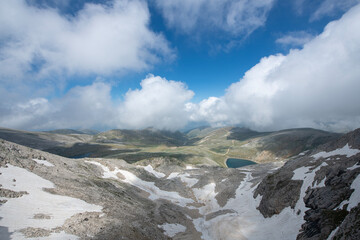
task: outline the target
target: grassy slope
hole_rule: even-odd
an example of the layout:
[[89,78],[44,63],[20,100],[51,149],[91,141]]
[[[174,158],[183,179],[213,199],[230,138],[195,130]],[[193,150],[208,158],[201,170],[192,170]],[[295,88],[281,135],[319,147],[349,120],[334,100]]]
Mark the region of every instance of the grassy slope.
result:
[[149,129],[133,131],[127,130],[112,130],[92,136],[82,134],[76,135],[70,135],[36,132],[29,132],[6,129],[0,129],[0,137],[23,145],[32,147],[67,157],[85,156],[123,159],[130,163],[148,159],[164,157],[177,159],[185,163],[194,164],[205,164],[225,166],[225,159],[230,158],[239,158],[251,160],[259,163],[266,162],[280,161],[331,140],[340,136],[340,135],[313,129],[292,129],[275,132],[261,133],[241,128],[223,127],[225,128],[205,128],[192,130],[185,135],[179,132],[174,133]]

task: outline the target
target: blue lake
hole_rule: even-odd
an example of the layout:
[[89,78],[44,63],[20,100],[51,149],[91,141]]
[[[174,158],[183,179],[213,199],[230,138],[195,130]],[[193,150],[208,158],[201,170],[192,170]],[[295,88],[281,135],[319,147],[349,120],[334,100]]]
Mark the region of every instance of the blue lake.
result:
[[228,168],[235,168],[244,167],[244,166],[256,164],[255,162],[249,160],[241,159],[232,158],[228,158],[226,161],[226,164]]

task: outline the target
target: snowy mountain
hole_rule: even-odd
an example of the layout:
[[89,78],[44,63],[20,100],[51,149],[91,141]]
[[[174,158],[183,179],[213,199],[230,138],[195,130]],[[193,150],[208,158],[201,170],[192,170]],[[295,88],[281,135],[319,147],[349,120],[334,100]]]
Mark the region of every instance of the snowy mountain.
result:
[[345,135],[340,138],[293,157],[282,166],[282,162],[253,165],[238,169],[232,169],[210,166],[194,166],[163,158],[142,161],[135,165],[121,160],[96,158],[70,159],[0,140],[0,239],[24,239],[28,238],[47,239],[240,239],[360,239],[360,128]]

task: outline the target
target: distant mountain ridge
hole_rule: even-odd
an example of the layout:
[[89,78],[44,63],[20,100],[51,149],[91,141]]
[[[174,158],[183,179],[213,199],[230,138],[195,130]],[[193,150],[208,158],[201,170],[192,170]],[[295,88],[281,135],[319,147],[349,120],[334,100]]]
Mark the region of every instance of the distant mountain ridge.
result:
[[85,134],[79,130],[62,129],[46,132],[32,132],[0,128],[0,138],[30,147],[46,151],[67,157],[101,157],[123,159],[131,163],[150,158],[163,157],[170,157],[191,163],[205,164],[225,166],[226,158],[238,158],[250,160],[259,163],[272,162],[285,160],[300,153],[314,148],[329,141],[339,138],[341,134],[334,133],[313,129],[292,129],[270,132],[259,132],[244,128],[232,127],[213,128],[209,127],[201,127],[185,133],[160,130],[150,128],[138,130],[115,129],[91,135]]
[[189,139],[184,134],[179,131],[173,132],[164,130],[148,129],[141,130],[137,130],[115,129],[100,133],[94,136],[94,141],[101,143],[131,143],[137,145],[159,145],[163,144],[169,146],[182,146],[188,143]]
[[100,131],[89,129],[83,129],[79,130],[69,129],[54,129],[56,130],[43,131],[46,132],[50,133],[65,134],[82,134],[95,135],[101,132],[98,132]]

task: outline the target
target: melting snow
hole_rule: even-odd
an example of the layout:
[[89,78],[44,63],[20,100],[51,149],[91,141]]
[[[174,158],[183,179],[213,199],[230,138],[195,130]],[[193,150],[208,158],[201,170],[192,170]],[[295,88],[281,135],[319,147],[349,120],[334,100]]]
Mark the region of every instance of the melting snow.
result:
[[162,225],[158,225],[158,227],[163,229],[165,231],[165,235],[170,236],[168,237],[173,237],[177,234],[181,232],[185,232],[186,231],[186,227],[180,224],[172,224],[166,223]]
[[35,159],[31,159],[34,161],[38,163],[39,164],[41,164],[49,167],[53,167],[54,165],[51,163],[45,160]]
[[186,169],[188,170],[199,169],[197,168],[196,168],[190,165],[186,165]]
[[174,172],[170,174],[167,178],[167,179],[171,179],[175,178],[180,174],[178,172]]
[[[117,179],[121,181],[137,187],[150,194],[149,199],[154,200],[159,199],[163,199],[168,200],[175,204],[185,207],[186,205],[195,202],[191,199],[182,197],[176,192],[170,192],[162,190],[155,186],[155,182],[149,182],[142,180],[132,173],[128,171],[119,169],[116,167],[114,171],[110,171],[109,168],[105,166],[100,163],[93,161],[86,161],[89,163],[94,164],[99,166],[103,169],[104,173],[103,174],[103,178],[107,178],[111,177]],[[120,172],[125,178],[124,180],[120,179],[115,175]]]
[[159,172],[155,171],[151,165],[146,165],[148,166],[144,167],[144,171],[145,170],[150,173],[154,175],[154,176],[158,178],[162,178],[166,176],[164,173]]
[[318,188],[325,187],[325,185],[326,177],[324,177],[321,181],[321,182],[314,185],[313,188]]
[[198,179],[189,177],[190,176],[192,176],[188,173],[181,174],[177,172],[174,172],[170,174],[166,179],[173,179],[179,177],[181,181],[185,183],[188,187],[191,187],[195,185],[198,181]]
[[[65,220],[76,214],[88,211],[91,212],[101,212],[102,207],[97,205],[89,204],[82,200],[70,197],[51,194],[43,191],[42,188],[54,188],[54,184],[51,182],[42,178],[37,175],[22,168],[7,164],[8,168],[0,168],[1,173],[0,180],[3,188],[18,192],[21,191],[25,191],[29,193],[18,198],[2,198],[8,201],[0,206],[0,225],[8,228],[9,232],[14,232],[27,227],[42,228],[50,229],[64,225]],[[49,219],[34,219],[35,214],[45,214],[51,217]],[[21,233],[17,232],[12,235],[17,239],[20,238]],[[12,182],[15,177],[16,182]]]
[[321,158],[327,158],[332,156],[341,155],[346,155],[348,158],[353,156],[359,153],[360,153],[360,150],[356,149],[351,149],[347,143],[343,148],[341,148],[328,152],[320,152],[316,154],[315,154],[311,156],[315,159]]
[[348,170],[352,170],[356,169],[360,167],[360,165],[356,164],[353,166],[346,169]]
[[360,173],[354,180],[351,185],[351,189],[354,189],[354,191],[351,195],[349,199],[342,202],[337,209],[342,209],[345,204],[349,204],[346,209],[350,211],[353,208],[357,206],[360,202]]
[[[210,240],[213,239],[255,239],[259,240],[276,239],[295,239],[299,232],[304,221],[303,217],[307,209],[303,201],[306,190],[310,187],[312,187],[316,173],[322,166],[328,165],[324,163],[312,170],[308,167],[302,167],[295,170],[293,180],[303,180],[299,198],[294,209],[288,207],[282,210],[280,214],[275,215],[270,218],[264,218],[257,208],[261,200],[261,195],[254,199],[253,195],[257,186],[252,186],[251,179],[253,179],[251,172],[247,172],[245,177],[236,191],[235,197],[230,199],[224,207],[220,207],[216,199],[217,193],[215,183],[210,183],[201,188],[192,188],[197,203],[202,203],[202,207],[186,206],[189,203],[195,202],[191,199],[183,198],[176,192],[169,192],[158,189],[153,182],[147,182],[140,179],[130,172],[123,170],[114,170],[120,172],[125,176],[126,180],[121,180],[142,189],[150,194],[149,198],[154,200],[159,198],[166,199],[174,203],[193,209],[198,209],[201,217],[192,220],[196,230],[202,233],[202,239]],[[187,231],[185,227],[179,224],[165,224],[160,226],[164,230],[166,235],[170,237],[174,236],[179,232]],[[166,179],[172,179],[178,177],[191,188],[199,180],[193,178],[187,173],[182,174],[175,172],[169,175]],[[351,200],[360,199],[359,192],[357,191],[351,196]],[[359,191],[360,181],[360,177],[353,184]],[[214,217],[207,220],[206,215],[220,212]],[[314,187],[320,187],[324,185],[325,178],[320,182]],[[103,167],[105,177],[105,171],[110,171],[106,167],[97,162],[96,164]],[[300,214],[296,213],[300,210]]]
[[327,239],[328,240],[332,240],[339,228],[340,227],[338,227],[334,229],[330,234]]
[[198,181],[198,179],[193,178],[189,178],[190,174],[186,173],[184,174],[179,174],[178,176],[181,180],[183,182],[189,187],[191,187],[197,183]]
[[[303,222],[303,214],[297,215],[294,209],[287,207],[281,213],[270,218],[264,218],[257,208],[260,201],[261,197],[254,199],[253,194],[257,186],[252,187],[252,183],[250,181],[252,178],[251,173],[247,173],[246,177],[237,189],[235,198],[229,200],[227,204],[222,208],[215,204],[207,208],[202,208],[202,212],[207,213],[215,212],[221,210],[231,209],[236,212],[220,215],[208,221],[203,217],[193,220],[196,229],[202,233],[202,239],[255,239],[259,240],[276,239],[295,239]],[[206,195],[212,199],[216,196],[215,192],[211,193],[211,190],[214,190],[214,186],[207,185],[204,189],[206,194],[197,192],[206,199]]]

